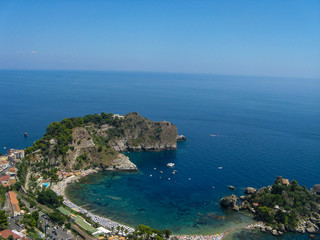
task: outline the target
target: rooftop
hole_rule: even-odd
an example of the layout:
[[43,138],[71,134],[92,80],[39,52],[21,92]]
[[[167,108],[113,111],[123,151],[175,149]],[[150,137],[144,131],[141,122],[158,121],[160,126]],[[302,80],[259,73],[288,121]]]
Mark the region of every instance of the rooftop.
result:
[[0,236],[6,239],[10,237],[12,235],[14,239],[22,239],[21,237],[10,230],[8,229],[4,229],[6,230],[0,231]]
[[5,175],[0,177],[0,182],[5,181],[9,181],[10,177],[9,175]]
[[20,212],[20,209],[18,199],[17,200],[16,195],[13,191],[9,191],[8,193],[10,202],[10,205],[13,212]]

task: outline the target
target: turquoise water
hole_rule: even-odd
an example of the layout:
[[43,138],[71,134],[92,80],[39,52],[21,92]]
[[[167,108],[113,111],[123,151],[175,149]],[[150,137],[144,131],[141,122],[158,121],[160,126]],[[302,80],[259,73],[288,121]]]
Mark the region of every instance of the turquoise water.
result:
[[[0,122],[1,129],[0,136],[0,150],[4,151],[2,147],[26,147],[42,136],[48,124],[65,117],[82,116],[89,113],[110,112],[122,114],[135,111],[153,120],[167,120],[177,125],[179,132],[188,138],[187,142],[179,143],[177,151],[141,153],[131,153],[127,155],[138,165],[139,173],[100,173],[87,177],[78,184],[73,184],[67,191],[73,201],[94,211],[118,221],[134,226],[143,223],[159,228],[167,227],[178,233],[208,233],[224,231],[225,229],[247,223],[251,219],[241,214],[220,210],[218,203],[220,198],[226,194],[231,194],[228,185],[234,185],[236,194],[241,195],[245,187],[250,186],[258,188],[272,183],[277,175],[296,180],[309,188],[316,183],[320,183],[319,173],[320,161],[320,80],[249,77],[143,73],[41,71],[0,71],[0,105],[1,109]],[[249,232],[239,232],[232,239],[265,239],[276,238],[269,235]],[[178,173],[172,175],[173,169],[166,167],[167,162],[175,162]],[[282,239],[307,239],[302,235],[288,235]],[[23,137],[24,131],[28,131],[28,138]]]

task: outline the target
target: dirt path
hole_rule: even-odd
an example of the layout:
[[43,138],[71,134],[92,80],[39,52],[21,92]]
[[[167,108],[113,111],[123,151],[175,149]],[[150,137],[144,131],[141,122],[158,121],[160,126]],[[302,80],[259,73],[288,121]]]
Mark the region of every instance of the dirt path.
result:
[[28,167],[27,176],[26,174],[26,179],[24,187],[27,192],[28,190],[29,179],[30,173],[29,169]]

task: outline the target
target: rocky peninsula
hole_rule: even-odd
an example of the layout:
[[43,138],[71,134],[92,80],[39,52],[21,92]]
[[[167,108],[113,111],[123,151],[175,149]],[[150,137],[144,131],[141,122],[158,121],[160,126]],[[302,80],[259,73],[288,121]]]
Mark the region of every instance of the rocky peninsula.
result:
[[[74,118],[66,118],[59,122],[53,122],[47,127],[46,132],[42,138],[38,140],[30,147],[26,149],[26,157],[22,164],[25,174],[24,179],[26,179],[25,183],[29,183],[28,179],[51,178],[51,180],[56,180],[56,171],[60,170],[68,172],[82,171],[88,169],[97,169],[111,171],[137,171],[136,165],[131,162],[129,158],[122,153],[126,151],[152,151],[173,150],[177,148],[177,141],[184,141],[187,139],[182,135],[178,135],[177,127],[173,124],[167,121],[154,122],[141,116],[138,113],[134,112],[126,115],[112,114],[103,113]],[[29,186],[25,186],[27,190]]]
[[316,185],[309,191],[305,186],[301,186],[294,180],[290,181],[279,176],[276,179],[272,186],[264,187],[258,190],[251,187],[245,188],[245,195],[238,197],[232,194],[221,199],[220,203],[222,208],[228,209],[236,211],[242,210],[251,212],[253,215],[255,220],[264,222],[260,227],[263,232],[268,231],[275,235],[280,235],[287,231],[303,233],[307,232],[311,234],[319,232],[320,226],[320,185]]

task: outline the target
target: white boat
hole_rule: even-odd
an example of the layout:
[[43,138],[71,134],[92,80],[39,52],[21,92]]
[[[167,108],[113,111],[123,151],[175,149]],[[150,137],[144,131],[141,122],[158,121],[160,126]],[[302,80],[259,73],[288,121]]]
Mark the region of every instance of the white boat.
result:
[[176,165],[173,163],[168,163],[167,166],[170,167],[174,167]]
[[224,167],[219,166],[221,167],[218,167],[219,171],[220,170]]

